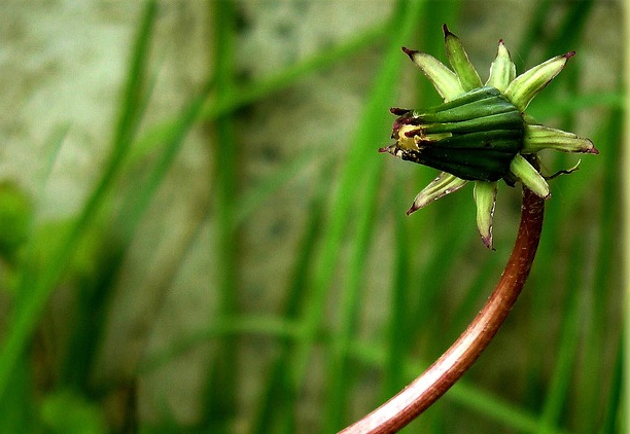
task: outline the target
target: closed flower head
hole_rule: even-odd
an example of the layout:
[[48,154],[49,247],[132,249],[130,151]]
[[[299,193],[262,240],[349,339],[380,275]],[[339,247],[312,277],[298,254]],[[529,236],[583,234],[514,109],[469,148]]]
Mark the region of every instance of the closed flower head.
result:
[[474,182],[473,194],[477,207],[477,225],[483,241],[488,248],[492,248],[492,221],[498,181],[502,179],[511,185],[519,181],[539,196],[546,199],[550,197],[550,190],[546,180],[532,164],[538,151],[548,148],[566,152],[598,153],[591,141],[568,132],[540,125],[524,113],[533,98],[556,76],[575,53],[571,52],[553,58],[517,76],[515,66],[501,39],[497,55],[491,66],[489,80],[484,84],[470,61],[459,39],[444,24],[445,44],[452,70],[431,55],[402,47],[404,51],[432,83],[445,102],[441,105],[424,109],[410,109],[392,108],[391,112],[396,116],[391,137],[396,143],[379,150],[393,155],[401,159],[425,165],[442,171],[435,180],[419,193],[408,213],[408,215],[436,200],[463,187],[468,182]]

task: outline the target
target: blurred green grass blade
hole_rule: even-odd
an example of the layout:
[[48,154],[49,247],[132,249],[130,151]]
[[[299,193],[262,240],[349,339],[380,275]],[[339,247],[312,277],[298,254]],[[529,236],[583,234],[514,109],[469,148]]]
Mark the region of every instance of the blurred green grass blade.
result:
[[[437,203],[409,217],[403,213],[410,205],[414,196],[436,176],[436,171],[426,168],[420,168],[414,172],[415,183],[411,183],[407,175],[397,174],[394,184],[396,192],[401,192],[400,186],[410,185],[415,188],[406,190],[403,206],[392,206],[392,210],[396,215],[396,237],[395,246],[396,256],[394,281],[392,283],[392,309],[390,313],[386,345],[390,348],[388,367],[384,373],[384,382],[385,398],[389,398],[399,391],[405,384],[402,366],[403,359],[417,343],[416,338],[421,331],[424,318],[417,316],[419,306],[429,306],[431,295],[437,296],[440,285],[431,278],[444,275],[442,267],[449,267],[439,257],[439,253],[429,256],[437,260],[417,260],[423,256],[421,251],[433,251],[440,248],[459,248],[445,239],[432,229],[433,225],[438,219],[440,205]],[[441,26],[445,23],[457,33],[462,2],[450,0],[431,3],[424,11],[423,22],[431,24],[420,27],[420,41],[415,42],[419,50],[432,54],[446,62],[444,42]],[[415,74],[414,87],[420,90],[417,106],[426,106],[440,103],[441,99],[431,83],[421,74]],[[447,255],[450,259],[456,255]],[[427,236],[428,232],[435,236]],[[464,241],[463,236],[458,239]]]
[[[443,399],[462,405],[469,409],[473,409],[490,419],[501,423],[506,427],[522,433],[535,433],[538,427],[538,417],[535,415],[493,395],[483,391],[463,379],[459,381],[444,395]],[[384,367],[386,362],[386,348],[377,346],[372,343],[367,343],[354,341],[352,347],[352,354],[364,363],[376,367]],[[406,380],[408,382],[414,379],[422,369],[429,367],[428,363],[411,359],[407,356],[404,360],[404,365]],[[565,431],[555,430],[554,434],[568,433]]]
[[[192,334],[186,339],[177,342],[163,352],[153,355],[142,363],[139,373],[144,374],[149,373],[196,345],[218,336],[259,336],[267,338],[271,337],[282,340],[286,339],[295,340],[302,336],[300,321],[277,317],[248,315],[239,317],[218,319],[210,327]],[[478,411],[482,415],[490,419],[495,420],[519,432],[536,432],[539,425],[537,416],[494,395],[483,391],[465,379],[460,381],[445,395],[444,399]],[[353,340],[350,349],[351,357],[363,364],[377,370],[384,370],[387,362],[387,348],[380,345]],[[428,363],[409,357],[403,357],[404,374],[406,382],[412,380]],[[566,431],[555,430],[554,433],[565,433]],[[321,339],[328,340],[325,336]]]
[[108,165],[108,170],[114,172],[118,169],[117,164],[127,152],[135,134],[147,101],[146,97],[146,67],[148,60],[150,43],[157,12],[157,2],[147,0],[142,21],[139,27],[137,38],[134,45],[126,83],[121,104],[121,110],[115,132],[111,161]]
[[[562,3],[568,9],[560,25],[560,30],[554,33],[554,40],[545,42],[545,60],[554,56],[573,49],[580,44],[583,31],[593,5],[593,0],[585,0],[583,1]],[[553,15],[558,13],[553,7],[555,2],[551,0],[541,0],[538,5],[534,8],[535,14],[524,37],[519,46],[518,54],[515,58],[518,70],[528,69],[529,63],[537,64],[538,62],[531,60],[530,56],[537,42],[542,40],[541,35],[545,33],[545,26],[554,21]]]
[[[231,113],[215,117],[214,132],[210,145],[211,154],[214,159],[213,202],[217,235],[215,240],[209,240],[216,253],[214,257],[217,272],[216,289],[218,296],[215,315],[222,317],[233,317],[238,310],[239,293],[238,278],[237,234],[234,228],[234,220],[236,213],[236,200],[239,182],[237,175],[239,146],[236,139],[235,122]],[[237,372],[234,368],[238,363],[237,343],[221,336],[215,343],[215,348],[211,357],[208,378],[203,395],[203,419],[200,426],[213,427],[214,432],[228,432],[229,426],[237,412]],[[218,101],[233,99],[236,95],[234,77],[234,54],[236,47],[234,30],[236,14],[235,3],[228,0],[208,3],[209,10],[214,30],[213,40],[214,46],[214,82]]]
[[587,94],[573,94],[569,97],[564,97],[558,98],[554,96],[547,96],[543,93],[537,97],[534,104],[528,109],[528,113],[539,121],[554,117],[578,112],[585,109],[597,107],[619,109],[625,106],[625,95],[620,91],[618,92],[599,92]]
[[8,389],[12,393],[6,393],[0,397],[0,434],[31,433],[37,432],[37,421],[38,417],[36,403],[32,396],[32,389],[34,380],[30,362],[25,354],[22,354],[11,376],[8,380]]
[[[413,247],[408,241],[410,231],[404,213],[395,211],[395,250],[394,275],[392,285],[392,300],[390,308],[388,329],[386,342],[387,350],[387,358],[384,371],[383,398],[388,400],[405,386],[404,364],[401,355],[406,354],[409,343],[405,334],[404,329],[408,314],[407,303],[407,294],[411,285],[409,272],[411,268],[410,261],[412,257],[411,252]],[[393,193],[397,198],[402,195],[399,189],[395,189]]]
[[[276,171],[267,179],[251,188],[239,198],[237,207],[238,211],[235,220],[235,226],[241,224],[267,199],[279,189],[283,187],[308,163],[312,163],[314,156],[307,155]],[[302,247],[297,250],[302,253],[296,259],[296,270],[293,274],[291,289],[289,293],[284,316],[293,317],[303,295],[309,263],[321,223],[321,197],[309,214],[313,221],[306,226],[308,235]],[[207,333],[202,332],[180,342],[175,346],[156,356],[150,357],[148,361],[143,361],[139,367],[139,374],[149,373],[201,343],[234,328],[248,330],[252,329],[248,322],[237,327],[232,322],[228,321],[211,327]],[[188,241],[180,254],[175,254],[174,265],[170,276],[175,276],[176,270],[180,268],[194,239],[209,216],[211,207],[205,206],[205,210],[200,215],[196,229],[189,234]],[[270,335],[278,335],[277,327],[265,321],[261,321],[260,324],[270,324],[271,330]],[[295,329],[291,332],[287,332],[287,337],[294,337],[297,333]],[[187,110],[182,119],[182,127],[185,119],[189,119],[194,116],[186,116]],[[127,220],[123,217],[130,213],[122,213],[122,221]],[[195,103],[189,110],[194,111]],[[256,318],[252,318],[252,322],[256,322]],[[169,286],[165,281],[164,285]],[[285,371],[286,367],[280,370]]]
[[[567,208],[573,207],[580,196],[574,195],[571,203],[567,201],[560,206],[557,202],[547,206],[545,210],[545,221],[542,238],[536,255],[535,276],[545,276],[545,280],[532,288],[533,298],[530,321],[532,329],[532,339],[527,341],[528,351],[534,354],[543,346],[548,332],[546,324],[541,318],[552,318],[557,315],[564,316],[565,312],[557,312],[550,302],[550,293],[557,294],[556,288],[564,288],[562,271],[562,265],[570,266],[570,258],[566,256],[557,256],[557,247],[562,245],[562,235],[567,232],[566,217]],[[531,362],[528,371],[526,397],[525,401],[534,407],[539,404],[541,391],[535,387],[546,382],[546,377],[543,371],[542,360]],[[550,88],[547,93],[549,97],[562,86],[572,95],[577,94],[579,89],[578,80],[581,69],[581,64],[576,62],[564,70],[560,81]],[[576,112],[567,112],[563,118],[560,127],[565,130],[572,131]],[[555,161],[559,164],[567,160],[568,154],[559,154],[555,156]],[[571,33],[571,37],[578,38],[585,26],[583,26]],[[557,37],[554,43],[559,46],[570,42]],[[532,108],[537,106],[539,102],[533,101]]]
[[289,183],[309,166],[322,167],[330,166],[333,162],[333,159],[338,157],[334,151],[324,153],[311,151],[308,151],[299,156],[294,160],[285,164],[266,179],[262,180],[239,196],[237,208],[235,213],[234,222],[235,227],[237,227],[245,222],[254,215],[257,209],[264,204],[267,199]]
[[210,103],[205,109],[202,116],[206,119],[213,119],[266,97],[315,71],[322,70],[332,66],[340,61],[346,60],[351,56],[364,49],[387,37],[387,34],[395,29],[395,21],[392,20],[377,26],[373,29],[362,33],[351,41],[329,49],[317,54],[305,61],[287,69],[275,76],[242,88],[230,98],[217,97],[216,102]]
[[[606,288],[615,287],[619,282],[619,275],[612,271],[617,258],[621,253],[618,246],[619,226],[622,218],[618,206],[621,194],[621,179],[625,169],[625,163],[620,156],[622,152],[623,110],[614,110],[610,115],[609,120],[601,129],[600,133],[597,137],[602,149],[600,174],[602,183],[599,198],[599,206],[601,210],[599,226],[600,232],[600,242],[598,246],[594,281],[596,286]],[[606,299],[597,297],[594,299],[599,302],[598,317],[605,317],[606,307]],[[618,296],[617,292],[609,295]],[[598,292],[597,287],[592,290]]]
[[[152,169],[147,179],[135,188],[128,192],[120,212],[110,227],[116,237],[108,242],[98,260],[98,264],[95,268],[96,277],[90,281],[83,281],[78,291],[78,302],[83,306],[77,308],[77,326],[71,338],[70,348],[60,376],[64,382],[89,393],[88,381],[105,323],[106,313],[109,306],[108,301],[121,266],[138,224],[177,153],[186,135],[192,127],[192,121],[196,118],[207,95],[206,90],[193,100],[181,115],[178,125],[178,133],[163,151],[158,161]],[[173,248],[173,266],[162,274],[167,282],[171,280],[179,266],[178,258],[184,258],[188,247],[198,230],[188,231],[189,239],[184,241],[184,246],[181,250]],[[200,215],[201,223],[204,215]]]
[[537,41],[543,33],[545,24],[549,21],[547,17],[550,12],[551,7],[555,2],[552,0],[538,0],[535,8],[534,6],[534,15],[519,46],[517,51],[518,55],[513,59],[517,65],[517,70],[521,70],[523,66],[532,63],[537,64],[530,59],[531,53]]
[[505,257],[495,253],[487,255],[479,262],[476,276],[466,290],[466,295],[453,315],[454,321],[450,324],[454,329],[463,331],[469,324],[474,312],[471,308],[474,306],[481,306],[497,281],[497,270],[501,270],[505,262]]
[[[56,128],[53,132],[45,149],[50,149],[47,155],[44,173],[41,179],[37,184],[35,196],[33,203],[33,210],[30,223],[28,238],[32,240],[36,237],[36,220],[40,211],[40,207],[44,200],[45,192],[45,188],[49,180],[60,151],[65,140],[70,130],[70,124],[66,124]],[[31,241],[27,245],[27,253],[24,255],[28,258],[32,258],[36,256],[37,244]],[[20,271],[22,275],[29,275],[35,273],[34,269],[28,269],[31,265],[26,261],[22,261],[22,268]]]
[[[264,390],[257,406],[257,410],[251,432],[255,434],[289,434],[295,431],[295,417],[292,406],[297,398],[295,389],[286,383],[286,373],[289,367],[292,339],[296,336],[287,336],[279,342],[280,346],[279,353],[271,364],[270,373],[265,383]],[[286,293],[283,317],[292,321],[296,319],[305,302],[311,265],[311,259],[314,255],[319,237],[319,232],[323,222],[323,218],[326,189],[317,189],[311,202],[308,221],[304,228],[303,235],[298,247],[289,286]],[[330,179],[330,166],[321,166],[325,168],[320,176],[322,181]]]
[[[586,432],[595,432],[599,425],[599,412],[609,413],[610,409],[604,403],[601,396],[603,375],[600,371],[602,354],[606,354],[606,348],[611,342],[610,325],[614,323],[610,317],[609,306],[616,303],[614,300],[620,297],[621,287],[619,276],[613,265],[618,263],[620,253],[618,240],[621,217],[619,208],[621,177],[624,163],[620,157],[622,143],[620,138],[623,126],[623,110],[612,110],[607,121],[592,138],[602,149],[597,166],[597,175],[600,187],[589,194],[597,198],[595,203],[599,211],[598,219],[595,223],[598,229],[598,241],[592,263],[593,277],[591,288],[591,311],[586,318],[592,318],[586,328],[581,375],[578,379],[579,389],[583,391],[578,397],[576,404],[578,417],[576,423],[584,428]],[[610,388],[616,388],[615,384],[611,383]],[[593,188],[589,186],[587,191]]]
[[73,328],[70,333],[68,347],[60,365],[58,374],[58,381],[65,386],[89,396],[94,393],[90,380],[98,353],[106,323],[109,306],[108,302],[111,295],[118,276],[117,272],[122,264],[123,256],[120,251],[115,245],[108,244],[102,250],[98,259],[98,264],[92,274],[81,279],[76,290],[76,297],[73,320]]
[[264,391],[260,395],[258,407],[250,432],[258,434],[269,433],[278,434],[295,432],[295,414],[291,410],[291,406],[296,398],[290,388],[286,388],[283,381],[286,367],[283,362],[282,358],[278,358],[272,365],[266,378]]
[[[46,187],[62,146],[69,132],[70,127],[69,123],[55,128],[47,142],[46,149],[48,150],[45,158],[46,162],[43,175],[36,185],[30,213],[28,217],[27,226],[26,243],[23,257],[27,260],[21,260],[17,271],[20,281],[14,282],[22,288],[29,287],[34,281],[38,271],[37,266],[31,258],[35,258],[40,247],[36,241],[37,235],[37,220],[40,214],[41,207],[44,200]],[[18,291],[14,296],[13,305],[13,312],[17,312],[19,306],[23,299],[29,297],[30,293],[23,293]],[[4,374],[0,371],[0,397],[2,394],[2,378]],[[0,366],[2,366],[3,351],[0,346]],[[17,331],[13,333],[22,333]],[[10,323],[7,328],[11,327]],[[5,345],[4,341],[1,345]]]
[[218,318],[208,326],[190,334],[186,337],[179,340],[170,345],[165,349],[149,356],[141,362],[138,368],[139,375],[148,374],[163,366],[192,348],[217,337],[245,335],[271,337],[278,339],[297,339],[301,332],[301,325],[296,321],[274,316],[265,316],[249,315],[230,318]]
[[610,381],[611,387],[607,398],[605,401],[605,411],[602,424],[592,431],[602,434],[611,434],[627,432],[627,425],[624,430],[621,426],[628,421],[628,407],[624,403],[623,391],[624,375],[627,375],[627,361],[625,361],[623,355],[624,337],[622,333],[620,337],[612,375]]
[[45,186],[49,180],[51,174],[55,163],[59,155],[62,146],[70,130],[70,125],[69,123],[61,125],[54,130],[49,140],[49,145],[46,146],[46,149],[50,149],[46,159],[45,170],[40,182],[37,187],[37,196],[35,202],[35,207],[43,201]]
[[540,426],[537,432],[546,434],[552,431],[561,424],[561,413],[569,398],[570,386],[575,365],[578,358],[578,347],[585,308],[582,295],[585,290],[585,284],[581,283],[585,281],[585,267],[584,248],[585,240],[581,238],[574,238],[571,263],[566,273],[565,306],[562,310],[562,330],[560,334],[559,347],[557,351],[556,362],[541,413]]
[[[317,239],[322,222],[321,214],[322,198],[316,199],[309,214],[312,219],[311,223],[306,225],[308,236],[299,250],[302,254],[296,258],[296,269],[293,274],[291,288],[288,292],[285,314],[290,317],[294,316],[297,308],[302,304],[301,298],[305,293],[304,288],[307,284],[307,273],[311,261],[313,248]],[[248,191],[238,203],[239,210],[246,209],[243,213],[238,213],[237,225],[243,222],[245,218],[255,211],[255,207],[266,200],[272,193],[285,186],[287,181],[301,168],[305,165],[310,157],[304,160],[300,159],[296,161],[294,165],[289,165],[279,170],[267,180],[260,183]],[[186,343],[177,346],[178,350],[171,353],[167,351],[161,356],[159,360],[168,360],[169,356],[173,358],[201,342],[195,339],[189,339]],[[229,328],[232,326],[222,326],[209,334],[200,333],[204,338],[225,332],[225,327]],[[206,220],[211,209],[207,206],[200,223],[201,224]],[[142,372],[148,372],[150,364],[143,363]],[[330,174],[326,171],[327,175],[323,175],[322,179],[330,179]],[[323,193],[324,189],[317,192]],[[245,330],[249,329],[244,325]],[[214,326],[210,328],[215,330]]]
[[[48,300],[60,279],[69,261],[92,219],[97,212],[108,190],[120,169],[121,163],[132,140],[139,120],[139,112],[149,45],[155,20],[157,6],[155,2],[147,2],[132,53],[128,78],[124,90],[120,116],[116,127],[112,151],[104,172],[76,221],[58,251],[33,282],[31,276],[23,275],[19,293],[23,299],[14,309],[4,343],[0,351],[0,397],[5,393],[8,379],[33,332]],[[29,266],[25,266],[25,274],[32,271]]]
[[183,111],[178,120],[172,135],[168,135],[169,141],[165,143],[158,160],[152,168],[147,178],[139,188],[129,192],[126,197],[120,216],[118,225],[122,241],[128,243],[135,231],[140,220],[173,163],[187,135],[198,118],[204,102],[207,99],[211,84],[209,82],[200,93]]
[[[460,257],[452,252],[464,251],[466,245],[472,242],[479,243],[478,239],[473,231],[457,230],[432,231],[434,242],[431,254],[412,279],[416,283],[413,289],[416,293],[415,299],[408,302],[410,306],[410,312],[404,336],[413,341],[426,331],[426,327],[430,320],[435,320],[435,306],[440,303],[440,297],[448,297],[448,288],[444,287],[448,281],[449,275],[448,270],[453,270],[456,262]],[[460,216],[472,216],[474,221],[473,202],[469,196],[466,201],[455,204],[449,204],[449,210],[441,213],[442,217],[437,227],[454,228],[461,226]],[[453,209],[458,209],[457,213],[449,212]],[[469,188],[463,187],[466,191],[470,194]],[[467,194],[461,191],[454,194]],[[431,205],[439,205],[439,201]],[[440,343],[440,348],[444,347],[443,343]],[[419,242],[416,246],[424,245]],[[466,316],[471,317],[469,311]]]
[[[463,380],[455,384],[445,397],[464,406],[469,410],[476,410],[479,414],[499,423],[508,428],[517,432],[528,433],[533,433],[537,432],[539,425],[539,421],[538,416],[530,413],[519,406],[512,405],[478,389],[471,389],[469,384]],[[549,434],[568,434],[568,431],[557,429],[548,431]]]
[[[287,87],[314,72],[326,69],[340,62],[345,61],[353,55],[372,46],[386,38],[388,34],[398,24],[392,20],[388,21],[362,33],[349,41],[318,53],[304,61],[286,69],[272,77],[263,79],[241,87],[228,98],[215,96],[212,100],[207,102],[200,114],[201,119],[210,121],[222,116],[233,112],[247,105],[263,99]],[[172,120],[164,122],[144,135],[138,142],[131,154],[130,163],[135,163],[149,154],[166,141],[171,141],[170,137],[175,133],[177,120]]]
[[582,0],[577,2],[569,2],[565,4],[569,8],[561,24],[559,31],[554,33],[555,39],[550,43],[546,44],[546,54],[545,58],[550,58],[559,54],[573,50],[575,46],[579,45],[584,33],[586,24],[594,3],[594,0]]
[[303,319],[304,323],[304,333],[297,345],[289,374],[291,386],[297,389],[301,386],[307,372],[314,339],[322,318],[326,299],[338,261],[339,247],[348,226],[350,211],[362,206],[353,202],[358,186],[357,180],[361,178],[366,158],[378,158],[373,149],[374,138],[379,136],[386,127],[386,115],[390,95],[401,65],[399,53],[400,46],[411,34],[423,2],[399,3],[394,20],[399,22],[400,26],[385,55],[383,63],[361,118],[372,121],[363,125],[358,129],[354,142],[347,155],[346,162],[331,209],[331,218],[322,235],[323,248],[317,266],[314,282]]
[[[152,169],[148,177],[139,186],[128,193],[114,227],[118,228],[121,244],[119,254],[124,255],[138,224],[180,148],[183,141],[195,122],[199,117],[199,112],[213,84],[211,80],[205,88],[189,105],[180,116],[174,134],[169,136],[169,140],[158,161]],[[308,164],[323,159],[307,153],[297,160],[277,171],[267,179],[252,187],[238,198],[236,207],[236,215],[233,220],[234,230],[256,211],[262,204],[278,190],[283,187]],[[189,233],[189,240],[179,255],[175,255],[171,274],[173,277],[186,256],[188,249],[198,233],[201,226],[208,218],[211,208],[206,204],[199,217],[197,228]],[[174,357],[182,353],[177,352],[170,355]],[[164,355],[162,360],[167,360],[168,355]],[[188,349],[187,344],[179,347]]]
[[338,306],[337,330],[332,332],[329,348],[327,370],[327,404],[324,410],[324,417],[323,432],[334,432],[343,428],[346,423],[351,422],[346,420],[351,371],[348,356],[352,337],[356,329],[357,319],[361,303],[361,288],[365,281],[366,262],[371,240],[376,229],[375,222],[376,201],[382,176],[383,163],[376,159],[367,160],[364,170],[364,174],[367,180],[364,186],[363,197],[357,196],[352,199],[360,204],[361,213],[358,218],[356,234],[353,236],[350,249],[350,261],[346,269],[345,279],[340,287],[342,289]]

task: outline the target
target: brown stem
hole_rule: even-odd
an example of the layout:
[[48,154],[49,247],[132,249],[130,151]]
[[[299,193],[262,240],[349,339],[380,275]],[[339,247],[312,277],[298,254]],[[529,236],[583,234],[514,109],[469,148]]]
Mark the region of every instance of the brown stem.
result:
[[385,434],[396,433],[424,411],[446,392],[470,367],[490,342],[500,327],[518,298],[529,273],[541,235],[545,201],[524,187],[520,226],[514,248],[497,285],[494,291],[483,308],[454,344],[431,366],[404,389],[377,409],[352,425],[343,430],[338,434]]

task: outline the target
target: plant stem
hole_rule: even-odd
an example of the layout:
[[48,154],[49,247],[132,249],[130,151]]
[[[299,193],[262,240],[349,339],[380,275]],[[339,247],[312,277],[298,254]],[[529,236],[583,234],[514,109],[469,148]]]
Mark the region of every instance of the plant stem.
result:
[[470,367],[488,345],[500,327],[515,303],[524,285],[532,265],[541,235],[545,201],[526,188],[523,188],[523,199],[520,225],[514,248],[494,291],[483,308],[454,344],[431,366],[404,389],[384,404],[360,420],[343,430],[339,434],[386,434],[396,433],[424,411],[445,393]]

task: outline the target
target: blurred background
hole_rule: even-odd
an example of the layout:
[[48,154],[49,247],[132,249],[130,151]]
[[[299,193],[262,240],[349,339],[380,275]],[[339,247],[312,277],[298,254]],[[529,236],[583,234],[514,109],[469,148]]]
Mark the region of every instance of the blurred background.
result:
[[[427,107],[441,102],[433,87],[400,50],[402,45],[430,53],[445,62],[442,24],[460,37],[484,81],[502,38],[521,72],[559,53],[578,51],[561,74],[527,108],[538,121],[592,138],[601,155],[583,157],[579,172],[554,179],[538,256],[522,297],[489,348],[457,385],[403,433],[622,433],[622,320],[619,227],[622,109],[622,1],[552,1],[171,1],[143,2],[58,0],[43,2],[2,2],[0,9],[0,337],[0,432],[71,433],[141,432],[276,433],[329,433],[338,431],[391,397],[446,350],[480,309],[500,275],[517,233],[521,189],[500,185],[494,225],[495,252],[486,249],[477,234],[472,187],[468,186],[407,218],[404,214],[417,194],[438,172],[376,153],[391,141],[392,107]],[[548,174],[573,166],[581,156],[542,152],[543,171]]]

